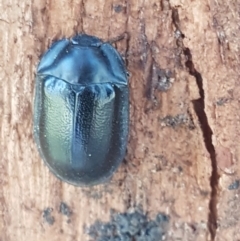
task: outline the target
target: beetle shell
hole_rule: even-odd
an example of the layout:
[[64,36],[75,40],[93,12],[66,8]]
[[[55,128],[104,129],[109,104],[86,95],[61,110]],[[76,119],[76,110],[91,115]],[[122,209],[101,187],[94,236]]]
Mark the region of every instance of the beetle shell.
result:
[[41,59],[37,69],[35,89],[34,118],[34,135],[40,155],[52,172],[60,179],[76,186],[87,186],[99,184],[107,181],[113,174],[125,156],[127,142],[129,119],[129,96],[127,72],[123,60],[115,48],[95,37],[83,34],[80,34],[71,39],[63,39],[54,43]]

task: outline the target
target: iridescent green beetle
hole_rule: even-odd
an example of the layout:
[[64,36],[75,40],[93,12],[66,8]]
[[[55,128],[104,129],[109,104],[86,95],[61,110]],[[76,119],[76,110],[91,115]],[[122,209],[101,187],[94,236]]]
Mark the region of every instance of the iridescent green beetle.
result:
[[58,178],[71,184],[79,186],[86,186],[99,184],[107,181],[114,173],[125,156],[127,142],[129,122],[129,100],[128,77],[124,62],[119,53],[108,43],[106,43],[95,37],[83,34],[80,34],[71,39],[63,39],[53,44],[43,56],[38,66],[37,71],[35,89],[34,118],[34,135],[40,155],[49,168]]

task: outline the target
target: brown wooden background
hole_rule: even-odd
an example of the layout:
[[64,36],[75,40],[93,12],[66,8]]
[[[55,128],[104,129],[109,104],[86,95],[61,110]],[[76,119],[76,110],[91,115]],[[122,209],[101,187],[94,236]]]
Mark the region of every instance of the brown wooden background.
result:
[[[124,212],[139,205],[152,217],[159,212],[163,212],[171,216],[167,240],[202,241],[211,240],[226,241],[240,241],[240,209],[239,187],[240,171],[240,149],[239,145],[240,123],[239,101],[240,97],[240,39],[240,1],[220,0],[125,0],[31,0],[1,0],[0,5],[0,141],[0,241],[69,241],[88,240],[89,238],[84,232],[83,225],[91,225],[97,218],[107,222],[112,208],[120,212]],[[115,44],[120,53],[127,56],[127,67],[130,73],[131,107],[131,121],[128,150],[125,161],[114,176],[110,183],[90,188],[77,188],[61,182],[52,175],[40,159],[33,141],[32,131],[34,78],[36,67],[40,57],[52,42],[63,37],[70,37],[77,33],[84,32],[107,40],[115,37],[127,31],[130,37]],[[61,202],[67,203],[72,212],[70,219],[58,212]],[[161,69],[161,76],[156,79],[152,73],[154,68]],[[44,210],[51,210],[52,222],[44,217]]]

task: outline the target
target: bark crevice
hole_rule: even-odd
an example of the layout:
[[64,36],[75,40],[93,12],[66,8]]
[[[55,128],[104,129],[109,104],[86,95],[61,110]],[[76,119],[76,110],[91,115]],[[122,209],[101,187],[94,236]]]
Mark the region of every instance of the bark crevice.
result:
[[84,19],[83,21],[85,14],[85,2],[86,1],[82,0],[80,6],[80,12],[81,12],[80,16],[80,20],[81,32],[84,33],[85,33],[84,30]]
[[180,22],[177,8],[172,8],[172,15],[173,23],[176,29],[175,31],[176,35],[177,43],[177,48],[180,48],[182,53],[185,58],[185,66],[188,70],[190,75],[194,76],[198,87],[199,91],[200,98],[192,101],[193,103],[194,109],[199,121],[203,136],[204,140],[205,146],[210,155],[212,171],[211,175],[210,180],[211,191],[209,203],[208,228],[211,235],[211,240],[214,241],[216,235],[218,215],[217,211],[218,193],[219,180],[219,176],[217,168],[216,153],[215,148],[212,142],[212,138],[213,132],[209,123],[207,115],[205,109],[205,92],[203,84],[203,80],[200,72],[198,72],[195,68],[192,57],[191,50],[183,45],[183,40],[185,36],[182,32],[180,28]]

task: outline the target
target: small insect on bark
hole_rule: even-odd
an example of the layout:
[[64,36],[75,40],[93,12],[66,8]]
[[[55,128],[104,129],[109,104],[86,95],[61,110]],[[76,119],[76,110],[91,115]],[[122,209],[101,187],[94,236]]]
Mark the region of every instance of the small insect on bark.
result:
[[121,163],[125,155],[127,143],[129,123],[129,101],[128,74],[123,59],[114,47],[96,37],[83,34],[79,34],[71,39],[63,39],[54,43],[42,57],[37,69],[35,88],[34,115],[34,136],[40,155],[53,174],[60,179],[70,184],[78,186],[87,186],[96,185],[108,181]]

